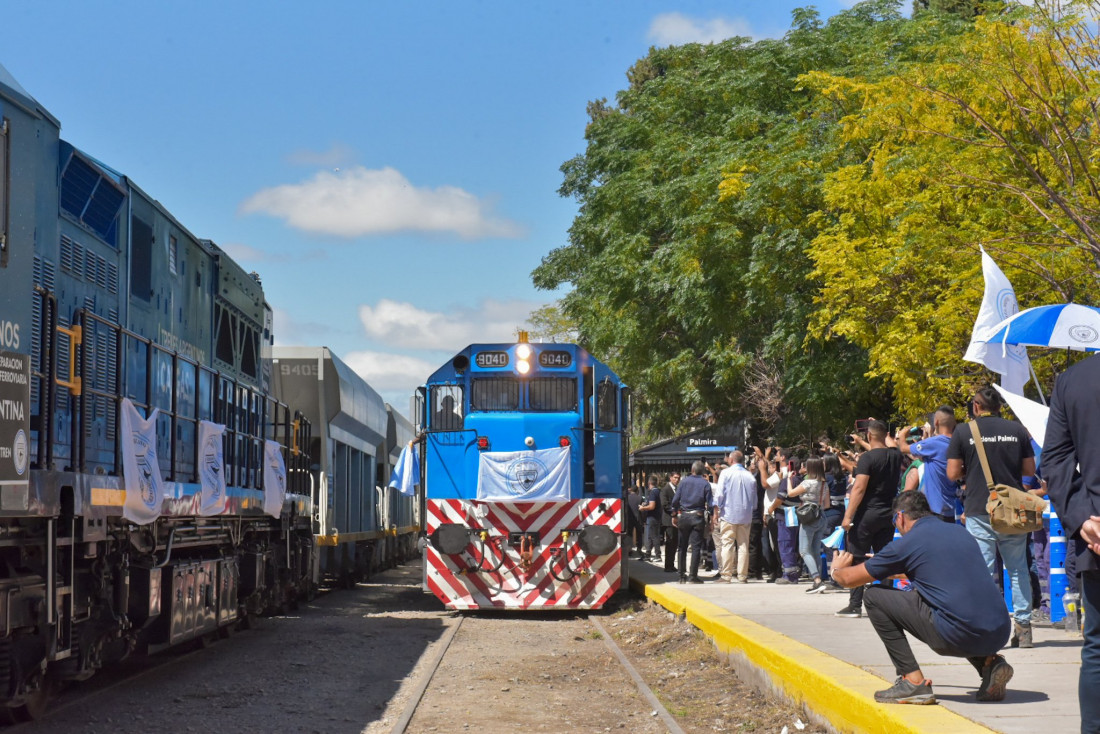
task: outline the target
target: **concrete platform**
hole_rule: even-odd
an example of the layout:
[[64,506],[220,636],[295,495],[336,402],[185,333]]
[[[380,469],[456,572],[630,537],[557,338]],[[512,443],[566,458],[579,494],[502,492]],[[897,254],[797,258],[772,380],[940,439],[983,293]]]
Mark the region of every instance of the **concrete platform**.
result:
[[631,585],[652,600],[682,616],[709,635],[743,675],[755,676],[759,682],[802,704],[810,714],[841,732],[1003,732],[1007,734],[1045,732],[1076,732],[1081,730],[1077,694],[1081,638],[1048,626],[1035,626],[1033,650],[1007,649],[1001,652],[1016,671],[1003,702],[978,703],[974,695],[980,680],[966,660],[941,657],[920,642],[910,641],[923,673],[932,680],[939,706],[886,705],[873,702],[873,692],[889,686],[896,676],[885,649],[867,619],[837,618],[833,613],[847,605],[847,593],[804,594],[807,584],[781,586],[755,581],[746,584],[709,581],[703,584],[678,584],[677,576],[645,561],[630,562]]

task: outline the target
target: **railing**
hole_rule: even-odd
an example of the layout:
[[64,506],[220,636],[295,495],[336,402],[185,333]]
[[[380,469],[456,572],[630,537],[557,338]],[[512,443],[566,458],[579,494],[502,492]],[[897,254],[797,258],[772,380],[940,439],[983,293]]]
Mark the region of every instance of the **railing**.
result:
[[[287,469],[287,490],[308,495],[310,459],[306,453],[310,440],[311,426],[297,410],[292,414],[287,405],[251,386],[88,311],[76,310],[71,327],[58,326],[56,300],[51,293],[36,285],[35,292],[42,301],[42,329],[38,367],[33,374],[39,385],[37,466],[41,468],[51,467],[54,460],[54,422],[57,415],[57,387],[66,387],[69,395],[71,471],[88,473],[89,399],[103,398],[117,417],[123,396],[148,413],[159,407],[169,429],[167,481],[197,482],[199,466],[198,430],[201,419],[225,425],[224,456],[227,485],[263,489],[264,440],[271,439],[281,444]],[[113,337],[113,384],[106,390],[88,355],[90,340],[84,338],[105,328]],[[68,336],[69,375],[63,380],[58,375],[58,334]],[[144,352],[144,377],[135,380],[126,354],[136,344],[135,353]],[[119,421],[115,419],[113,437],[113,474],[121,475],[121,452],[118,434]],[[193,399],[188,400],[189,410],[181,406],[180,385],[193,385]],[[180,426],[188,426],[187,434],[195,439],[181,457]],[[158,368],[163,364],[169,365],[170,384]]]

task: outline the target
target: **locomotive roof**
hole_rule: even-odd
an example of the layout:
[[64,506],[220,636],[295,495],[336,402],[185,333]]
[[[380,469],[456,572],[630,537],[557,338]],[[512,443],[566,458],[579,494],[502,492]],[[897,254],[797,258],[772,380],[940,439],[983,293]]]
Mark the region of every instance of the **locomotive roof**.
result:
[[60,122],[21,86],[18,82],[4,66],[0,63],[0,93],[8,97],[29,111],[40,115],[46,118],[60,129]]

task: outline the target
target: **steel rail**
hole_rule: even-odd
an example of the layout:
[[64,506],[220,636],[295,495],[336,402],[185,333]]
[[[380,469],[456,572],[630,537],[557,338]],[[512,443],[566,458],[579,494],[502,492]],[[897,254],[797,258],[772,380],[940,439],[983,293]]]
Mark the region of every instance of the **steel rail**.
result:
[[632,678],[638,690],[654,709],[671,734],[686,734],[654,693],[600,622],[598,618],[590,615],[589,620],[599,632],[606,646],[624,667]]
[[408,727],[425,693],[440,665],[465,617],[459,615],[457,623],[450,627],[437,654],[432,661],[421,682],[413,692],[403,713],[391,730],[391,734],[404,734]]

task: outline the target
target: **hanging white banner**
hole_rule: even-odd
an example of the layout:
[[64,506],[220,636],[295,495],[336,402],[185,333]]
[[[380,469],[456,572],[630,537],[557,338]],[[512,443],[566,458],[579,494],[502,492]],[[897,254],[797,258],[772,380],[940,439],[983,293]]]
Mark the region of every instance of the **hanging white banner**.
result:
[[121,446],[123,478],[126,494],[123,510],[123,517],[133,523],[141,525],[150,523],[160,517],[164,496],[164,485],[156,453],[156,422],[159,410],[154,409],[148,418],[144,418],[129,399],[123,398],[120,407],[118,435]]
[[226,483],[223,450],[223,438],[226,426],[206,421],[200,421],[198,434],[199,448],[200,505],[199,514],[205,516],[223,514],[226,508]]
[[286,470],[279,442],[265,439],[264,450],[264,496],[263,509],[265,513],[278,518],[282,511],[286,493]]
[[411,444],[403,447],[395,467],[388,486],[397,489],[402,495],[415,496],[415,487],[420,481],[420,472],[418,454],[417,450]]
[[477,499],[487,501],[564,501],[570,499],[569,447],[542,450],[511,452],[485,452],[480,455],[477,494]]

